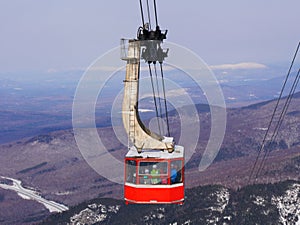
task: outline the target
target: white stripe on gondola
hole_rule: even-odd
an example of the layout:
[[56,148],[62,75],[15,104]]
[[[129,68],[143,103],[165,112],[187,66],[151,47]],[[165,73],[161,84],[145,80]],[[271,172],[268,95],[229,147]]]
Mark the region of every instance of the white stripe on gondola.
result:
[[161,188],[165,188],[169,189],[183,186],[183,183],[179,183],[170,185],[165,185],[155,184],[151,185],[145,184],[134,184],[126,182],[125,185],[126,186],[137,188],[154,188],[158,189]]
[[125,201],[128,201],[130,203],[147,204],[151,203],[154,204],[163,204],[182,203],[184,202],[184,198],[180,199],[181,200],[169,201],[171,202],[167,201],[162,202],[155,200],[150,200],[150,202],[148,201],[137,201],[126,198],[125,197]]

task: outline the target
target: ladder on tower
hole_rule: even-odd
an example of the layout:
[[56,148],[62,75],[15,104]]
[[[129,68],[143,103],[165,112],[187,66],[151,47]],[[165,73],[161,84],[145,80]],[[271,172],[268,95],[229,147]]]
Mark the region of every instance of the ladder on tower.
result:
[[130,141],[134,144],[135,142],[135,109],[134,107],[136,99],[136,91],[137,93],[136,86],[132,83],[138,81],[131,80],[130,83],[130,92],[129,97],[130,95],[129,115],[129,134],[128,136]]

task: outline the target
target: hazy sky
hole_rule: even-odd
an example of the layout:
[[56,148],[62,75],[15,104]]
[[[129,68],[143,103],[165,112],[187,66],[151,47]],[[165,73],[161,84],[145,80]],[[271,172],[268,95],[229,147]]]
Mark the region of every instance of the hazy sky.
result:
[[[31,71],[64,70],[80,68],[85,68],[96,58],[112,48],[117,46],[121,37],[135,37],[137,29],[141,22],[138,0],[114,0],[110,1],[98,0],[50,0],[46,1],[36,0],[0,0],[0,72]],[[266,64],[290,61],[293,53],[300,39],[300,0],[234,0],[218,1],[190,0],[186,1],[172,0],[157,0],[160,27],[169,29],[168,40],[192,49],[210,65],[229,63],[254,62]]]

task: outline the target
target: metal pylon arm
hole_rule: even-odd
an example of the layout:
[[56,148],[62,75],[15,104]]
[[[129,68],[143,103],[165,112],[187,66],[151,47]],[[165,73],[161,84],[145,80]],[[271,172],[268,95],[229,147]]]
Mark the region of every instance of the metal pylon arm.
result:
[[124,81],[124,93],[122,111],[122,117],[124,126],[130,140],[138,150],[140,153],[142,149],[153,150],[167,150],[170,152],[174,152],[174,145],[173,138],[169,137],[165,137],[157,134],[147,129],[140,119],[138,109],[138,100],[139,82],[140,64],[140,60],[141,42],[137,40],[129,40],[127,57],[122,58],[127,61],[126,70],[126,77]]

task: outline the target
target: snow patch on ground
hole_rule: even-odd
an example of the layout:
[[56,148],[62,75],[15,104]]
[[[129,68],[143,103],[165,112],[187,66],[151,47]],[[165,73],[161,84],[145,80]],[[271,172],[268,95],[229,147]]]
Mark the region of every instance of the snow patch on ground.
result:
[[223,213],[224,210],[228,204],[230,195],[228,190],[225,188],[221,188],[220,190],[213,194],[217,195],[217,206],[213,207],[211,207],[209,208],[213,211],[217,211],[221,213]]
[[81,211],[77,214],[73,215],[70,219],[70,223],[67,224],[80,224],[89,225],[104,221],[109,217],[108,213],[112,214],[110,213],[116,214],[119,210],[121,206],[119,205],[113,205],[105,206],[107,205],[93,203],[93,204],[88,205],[88,207]]
[[[223,187],[224,188],[221,188],[212,195],[217,197],[217,201],[215,206],[212,206],[207,209],[211,210],[212,212],[216,212],[221,215],[219,216],[212,216],[212,218],[206,220],[207,224],[217,224],[221,219],[221,217],[220,217],[223,213],[225,209],[228,205],[230,196],[229,190]],[[229,221],[231,218],[229,218],[230,216],[223,216],[223,218],[225,217],[228,218]]]
[[256,196],[254,201],[253,202],[254,204],[262,206],[266,206],[265,205],[266,200],[262,197],[260,196]]
[[31,198],[23,194],[19,193],[17,193],[18,195],[19,196],[24,199],[27,200],[31,200]]
[[273,196],[272,199],[272,203],[276,205],[279,211],[280,219],[279,217],[279,222],[283,224],[291,225],[293,224],[300,225],[300,184],[293,184],[285,193],[283,196],[279,196],[277,197]]
[[150,212],[150,215],[144,216],[144,222],[148,223],[148,222],[156,219],[161,220],[165,217],[165,208],[161,207],[159,207],[159,208],[152,212]]

